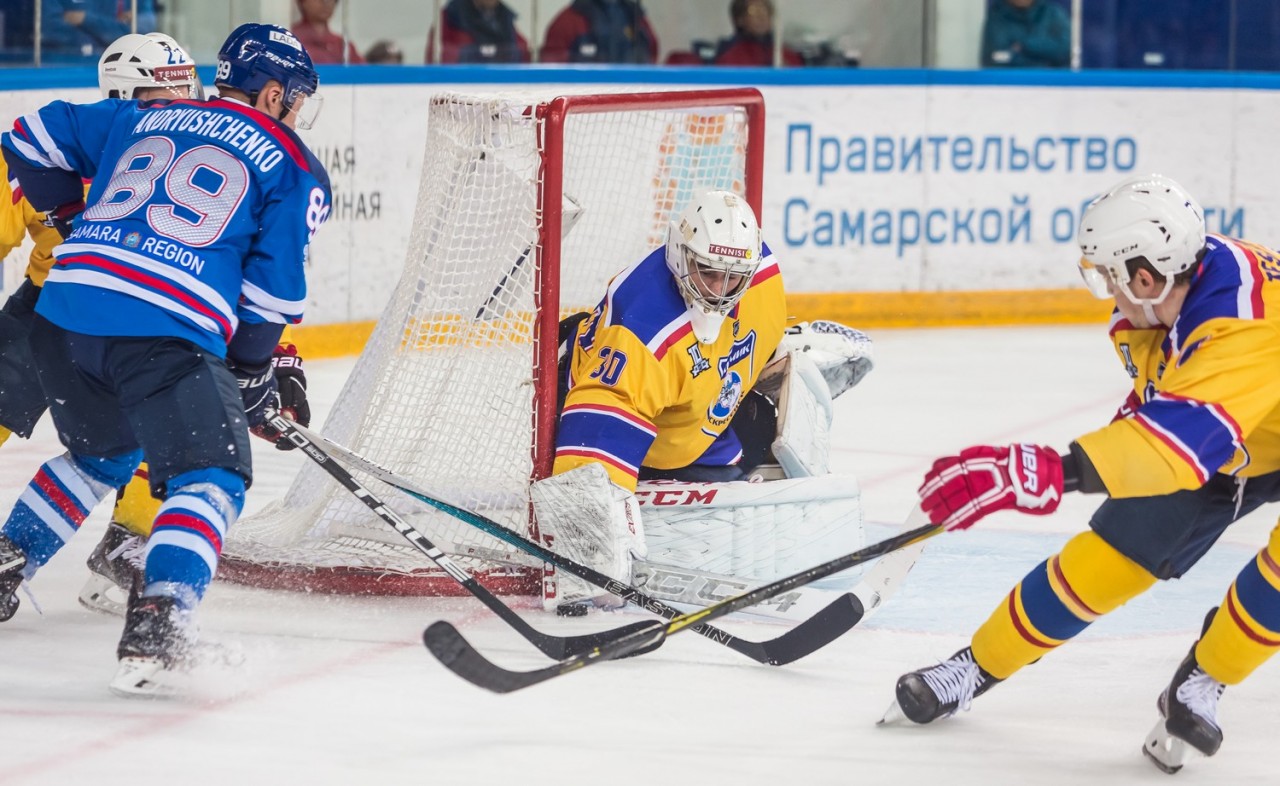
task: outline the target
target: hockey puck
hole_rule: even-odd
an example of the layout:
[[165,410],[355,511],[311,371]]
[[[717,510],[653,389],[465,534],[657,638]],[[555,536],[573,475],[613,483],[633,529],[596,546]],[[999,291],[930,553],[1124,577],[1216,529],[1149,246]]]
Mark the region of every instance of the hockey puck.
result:
[[566,617],[581,617],[587,615],[589,609],[587,604],[575,603],[559,605],[556,609],[557,616]]

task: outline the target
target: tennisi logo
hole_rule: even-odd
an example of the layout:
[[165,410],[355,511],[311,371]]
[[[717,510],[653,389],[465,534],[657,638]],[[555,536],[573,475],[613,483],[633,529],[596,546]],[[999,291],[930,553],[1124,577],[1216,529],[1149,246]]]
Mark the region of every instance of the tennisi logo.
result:
[[751,253],[749,249],[743,248],[730,247],[716,244],[709,244],[709,253],[727,257],[749,259],[751,258]]

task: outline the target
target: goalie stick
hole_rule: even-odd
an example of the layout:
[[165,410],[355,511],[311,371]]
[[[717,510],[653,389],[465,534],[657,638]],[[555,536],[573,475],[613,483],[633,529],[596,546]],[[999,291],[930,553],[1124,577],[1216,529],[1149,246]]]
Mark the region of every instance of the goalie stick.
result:
[[553,636],[536,630],[445,554],[425,536],[388,507],[377,497],[365,488],[321,447],[309,432],[279,414],[270,417],[271,425],[315,462],[339,483],[463,587],[548,657],[558,660],[572,657],[580,653],[597,651],[602,644],[617,638],[620,633],[648,632],[654,625],[649,621],[634,623],[620,628],[596,633],[565,637]]
[[[681,618],[682,612],[626,584],[562,556],[485,517],[450,504],[432,496],[412,482],[328,439],[293,423],[294,429],[315,442],[321,442],[336,456],[349,462],[361,471],[538,558],[606,590],[618,597],[669,620]],[[816,651],[852,628],[863,618],[864,611],[861,599],[853,593],[843,593],[814,615],[780,636],[761,642],[744,640],[711,625],[695,625],[694,631],[759,662],[771,665],[785,665]],[[619,637],[635,625],[615,630]],[[643,645],[622,654],[638,654]]]
[[636,630],[604,644],[546,667],[530,671],[512,671],[496,665],[482,655],[448,622],[436,621],[423,632],[424,643],[430,652],[455,674],[477,686],[498,693],[508,693],[546,681],[597,663],[622,657],[657,647],[669,636],[688,628],[695,628],[717,618],[833,574],[910,546],[945,531],[937,525],[926,524],[859,550],[689,614],[680,615],[657,627]]

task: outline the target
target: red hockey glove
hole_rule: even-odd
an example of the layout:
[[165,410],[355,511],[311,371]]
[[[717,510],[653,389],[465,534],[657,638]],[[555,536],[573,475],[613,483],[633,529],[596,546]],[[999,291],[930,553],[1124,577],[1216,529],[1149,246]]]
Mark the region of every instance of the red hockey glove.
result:
[[1058,507],[1063,491],[1064,475],[1060,456],[1049,448],[1024,444],[1003,447],[981,446],[964,449],[959,456],[939,459],[927,474],[919,491],[922,507],[932,522],[948,530],[965,529],[995,511],[1013,508],[1025,513],[1044,515],[1051,513]]
[[1126,399],[1116,412],[1111,421],[1112,423],[1127,418],[1132,417],[1143,404],[1142,400],[1135,391],[1131,391]]

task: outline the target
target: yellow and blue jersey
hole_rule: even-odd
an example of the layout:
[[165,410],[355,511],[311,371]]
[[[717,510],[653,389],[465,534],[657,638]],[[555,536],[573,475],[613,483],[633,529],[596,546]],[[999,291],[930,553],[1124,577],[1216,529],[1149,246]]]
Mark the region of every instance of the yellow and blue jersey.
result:
[[664,247],[618,274],[609,284],[605,297],[580,328],[574,340],[566,400],[559,421],[554,471],[558,474],[593,461],[601,463],[616,484],[634,491],[640,466],[670,470],[695,464],[730,465],[741,459],[741,445],[728,425],[743,397],[749,392],[780,341],[785,324],[785,299],[779,267],[767,246],[762,246],[762,260],[745,294],[725,320],[714,343],[700,343],[695,335],[689,311],[665,262]]
[[54,262],[53,250],[61,241],[61,236],[56,230],[43,223],[44,215],[32,207],[27,200],[14,194],[9,182],[8,166],[0,156],[0,260],[24,242],[25,235],[30,235],[35,245],[30,255],[25,275],[39,287],[43,284]]
[[1138,329],[1117,313],[1112,317],[1111,334],[1118,354],[1144,404],[1131,416],[1078,439],[1112,497],[1154,496],[1202,486],[1215,472],[1251,478],[1280,470],[1280,316],[1280,259],[1272,250],[1244,241],[1210,234],[1205,255],[1191,282],[1173,326]]

